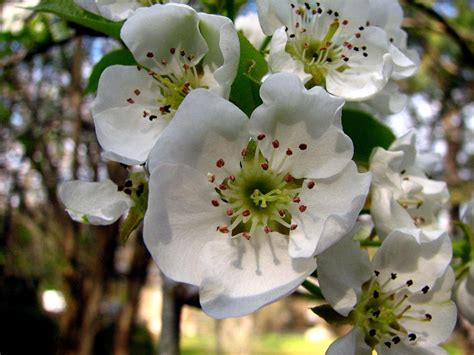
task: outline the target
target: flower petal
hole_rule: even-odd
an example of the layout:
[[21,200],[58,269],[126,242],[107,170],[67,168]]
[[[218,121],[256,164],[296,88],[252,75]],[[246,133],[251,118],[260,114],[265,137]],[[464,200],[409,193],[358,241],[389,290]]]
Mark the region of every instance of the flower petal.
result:
[[108,179],[102,182],[90,182],[75,180],[63,183],[59,188],[59,194],[60,198],[66,207],[66,210],[73,220],[84,223],[88,223],[96,225],[108,225],[113,223],[126,213],[133,204],[132,199],[123,192],[119,192],[116,185]]
[[318,255],[318,279],[321,289],[325,298],[338,313],[347,316],[357,303],[362,290],[361,289],[363,284],[372,277],[373,272],[367,251],[361,248],[359,242],[353,240],[353,233],[351,232],[338,242]]
[[210,172],[223,179],[227,173],[216,167],[216,161],[224,158],[226,170],[236,171],[240,169],[240,151],[247,146],[249,136],[247,128],[248,118],[234,105],[220,97],[204,89],[197,89],[188,94],[180,106],[175,116],[150,154],[149,165],[150,172],[162,163],[183,164],[190,166],[205,174]]
[[199,13],[200,23],[199,25],[201,32],[209,47],[209,51],[204,58],[203,65],[204,74],[203,79],[203,84],[211,89],[210,90],[223,97],[228,98],[232,84],[236,76],[239,62],[240,52],[240,45],[237,33],[231,20],[223,16]]
[[211,202],[217,195],[212,185],[207,181],[207,177],[194,169],[184,165],[173,165],[163,164],[151,173],[149,183],[149,201],[144,220],[144,236],[147,247],[156,262],[165,275],[176,281],[199,285],[202,278],[199,266],[199,252],[207,243],[226,237],[221,233],[216,231],[216,227],[224,220],[225,212],[212,206]]
[[366,344],[364,340],[365,336],[361,330],[357,326],[347,334],[339,338],[330,345],[326,352],[326,355],[371,355],[372,351],[370,347]]
[[460,280],[456,288],[455,293],[455,299],[460,313],[472,323],[474,324],[474,267],[474,263],[472,263],[467,274]]
[[[419,294],[409,297],[407,301],[413,307],[406,313],[406,317],[401,319],[400,323],[408,332],[416,333],[419,344],[437,345],[447,340],[456,326],[457,312],[455,304],[451,300],[451,291],[454,285],[455,277],[453,270],[449,267],[443,276],[437,279],[432,288],[425,294]],[[416,319],[424,319],[427,313],[431,316],[430,321],[421,321]]]
[[340,96],[353,101],[362,101],[371,98],[385,86],[390,78],[393,68],[393,63],[390,54],[388,54],[389,48],[388,40],[384,31],[377,27],[369,26],[364,31],[364,36],[353,41],[353,46],[367,46],[367,57],[357,54],[350,58],[349,62],[350,68],[341,72],[334,70],[329,71],[326,80],[326,87],[329,92],[335,95]]
[[[389,281],[383,291],[388,292],[400,286],[405,284],[408,280],[412,280],[414,285],[410,286],[410,292],[415,292],[421,290],[424,286],[432,287],[437,279],[441,277],[445,272],[451,260],[452,254],[452,247],[447,233],[440,231],[423,231],[419,229],[400,229],[392,232],[384,241],[374,256],[373,261],[374,269],[380,272],[378,279],[381,284],[387,280],[391,279],[391,273],[397,273],[397,278]],[[400,255],[404,256],[402,259]]]
[[[170,49],[184,50],[186,54],[193,56],[190,64],[197,64],[208,51],[208,46],[199,29],[199,16],[192,8],[186,5],[176,4],[167,4],[165,5],[157,4],[148,8],[139,8],[135,12],[124,24],[121,30],[121,38],[133,54],[137,62],[157,73],[166,74],[169,68],[175,67],[175,59]],[[163,60],[168,61],[167,67],[157,64]]]
[[287,24],[290,20],[290,0],[257,0],[256,2],[259,19],[260,24],[264,33],[268,36],[272,35],[276,29]]
[[[264,104],[255,110],[251,117],[250,124],[250,132],[255,138],[263,132],[270,138],[261,142],[260,147],[266,157],[274,156],[273,163],[283,171],[291,171],[293,176],[297,178],[324,178],[339,173],[349,162],[353,153],[353,146],[349,137],[343,133],[340,128],[340,118],[343,100],[332,96],[319,87],[315,87],[307,91],[300,80],[294,75],[286,73],[270,75],[261,87],[261,95]],[[281,143],[279,149],[275,149],[271,144],[275,138]],[[291,158],[287,158],[286,152],[290,147],[294,154]],[[304,149],[299,148],[303,143]]]
[[399,88],[397,84],[393,81],[389,81],[385,87],[377,94],[366,102],[362,103],[368,106],[368,111],[374,113],[377,117],[382,118],[392,114],[398,113],[402,111],[405,107],[407,102],[407,96],[401,93]]
[[437,346],[427,346],[421,345],[417,343],[413,344],[408,344],[403,341],[395,345],[393,345],[389,348],[385,345],[381,343],[376,348],[377,354],[380,355],[446,355],[449,353],[442,348]]
[[290,212],[299,228],[290,232],[289,254],[293,257],[306,257],[319,254],[337,242],[353,228],[357,217],[365,201],[370,184],[371,178],[370,173],[359,174],[354,163],[350,162],[342,172],[335,176],[325,179],[314,180],[315,185],[312,189],[304,188],[300,194],[301,203],[308,207],[304,213],[300,213],[296,204],[292,204]]
[[314,258],[300,259],[293,259],[288,256],[288,238],[277,233],[263,234],[252,237],[249,241],[242,238],[234,239],[225,238],[206,244],[201,253],[200,257],[203,280],[200,286],[200,301],[204,311],[215,318],[236,317],[250,313],[293,292],[316,267],[316,262]]
[[[168,122],[161,117],[157,103],[160,91],[156,82],[143,70],[139,70],[133,66],[114,65],[107,68],[100,77],[97,97],[94,104],[93,113],[97,137],[101,146],[113,159],[126,164],[140,164],[146,160],[151,149]],[[150,120],[151,115],[156,115],[156,119]]]
[[370,211],[374,221],[374,224],[379,236],[382,240],[388,236],[392,231],[398,228],[406,228],[411,229],[416,227],[413,220],[410,216],[396,200],[393,193],[390,189],[374,187],[372,191],[371,207]]

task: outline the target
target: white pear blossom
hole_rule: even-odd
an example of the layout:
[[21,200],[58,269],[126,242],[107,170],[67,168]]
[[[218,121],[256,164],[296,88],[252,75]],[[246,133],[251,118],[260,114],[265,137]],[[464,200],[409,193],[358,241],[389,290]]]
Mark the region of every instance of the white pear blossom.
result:
[[147,8],[140,8],[124,24],[121,31],[121,38],[130,50],[139,64],[139,67],[115,65],[107,68],[100,78],[97,96],[93,110],[94,119],[98,140],[105,152],[104,157],[129,165],[143,163],[163,130],[168,124],[185,96],[195,88],[206,88],[226,98],[229,94],[231,85],[236,75],[239,58],[239,41],[231,20],[221,16],[197,13],[187,5],[173,4],[157,5]]
[[330,93],[355,101],[365,100],[373,96],[385,86],[390,77],[393,65],[390,54],[390,43],[384,30],[371,24],[369,16],[369,0],[336,1],[330,0],[315,1],[289,0],[272,1],[268,0],[256,0],[262,30],[268,35],[273,35],[270,45],[269,65],[272,72],[292,72],[298,74],[308,88],[315,85],[324,86]]
[[451,291],[454,281],[454,272],[449,266],[452,255],[451,243],[447,234],[441,231],[424,232],[418,229],[394,230],[384,241],[370,262],[367,251],[361,249],[358,242],[354,241],[351,234],[318,256],[318,279],[325,298],[338,313],[349,318],[354,327],[348,334],[335,341],[327,351],[327,355],[342,354],[370,355],[374,349],[379,355],[390,354],[408,355],[413,354],[448,354],[437,345],[447,340],[453,330],[456,322],[456,308],[451,299]]
[[390,42],[390,46],[389,50],[394,64],[391,76],[392,80],[400,80],[414,75],[418,67],[420,59],[416,51],[412,49],[407,49],[407,33],[401,29],[401,24],[403,20],[403,10],[398,0],[370,0],[369,5],[369,21],[371,25],[382,28],[386,33]]
[[407,35],[405,31],[401,29],[401,25],[403,18],[403,11],[398,0],[370,0],[369,13],[369,20],[372,25],[382,28],[386,32],[390,42],[389,52],[393,62],[393,70],[389,82],[386,87],[373,97],[365,102],[375,114],[381,117],[400,112],[406,106],[407,96],[401,93],[396,80],[407,78],[415,74],[420,62],[419,56],[415,50],[407,48]]
[[436,229],[437,225],[436,215],[439,210],[448,201],[449,195],[445,182],[430,180],[419,166],[416,148],[416,135],[414,131],[410,131],[395,141],[388,150],[379,147],[374,150],[370,160],[370,170],[373,174],[371,212],[379,237],[384,238],[393,230],[399,228],[412,228],[419,227],[425,229]]
[[176,3],[180,3],[184,4],[188,3],[188,0],[170,0],[172,1],[164,0],[74,0],[75,3],[88,11],[113,21],[123,21],[132,15],[135,11],[137,9],[141,7],[147,7],[155,4]]
[[370,183],[370,173],[359,174],[352,160],[353,148],[350,138],[342,132],[340,119],[343,100],[329,95],[320,86],[307,91],[297,76],[290,74],[276,74],[269,77],[261,87],[263,104],[254,111],[250,120],[234,105],[206,90],[195,90],[186,97],[172,122],[160,138],[150,155],[150,199],[145,217],[144,232],[146,244],[162,271],[174,280],[200,286],[200,303],[206,312],[217,318],[244,315],[292,292],[316,267],[314,256],[333,244],[351,229],[364,202]]
[[118,220],[121,216],[127,213],[129,209],[134,203],[130,196],[133,187],[120,188],[110,180],[106,180],[102,182],[90,182],[75,180],[63,183],[59,188],[59,196],[65,206],[67,211],[73,220],[83,223],[98,225],[106,225],[111,224]]

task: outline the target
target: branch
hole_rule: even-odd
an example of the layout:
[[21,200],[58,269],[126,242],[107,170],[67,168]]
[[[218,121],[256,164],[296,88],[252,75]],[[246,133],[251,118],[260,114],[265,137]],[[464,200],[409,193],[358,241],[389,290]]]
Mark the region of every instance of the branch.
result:
[[468,41],[467,39],[463,38],[456,28],[451,25],[445,18],[432,8],[421,3],[416,0],[404,0],[408,5],[422,12],[429,17],[433,19],[442,25],[444,29],[444,31],[456,41],[461,51],[466,63],[471,66],[474,61],[474,52],[467,43]]

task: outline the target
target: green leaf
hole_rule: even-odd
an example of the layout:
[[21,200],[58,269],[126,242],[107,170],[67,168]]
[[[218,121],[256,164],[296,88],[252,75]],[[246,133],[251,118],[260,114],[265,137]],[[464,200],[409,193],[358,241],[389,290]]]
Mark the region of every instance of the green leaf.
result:
[[111,21],[98,15],[89,12],[76,5],[73,0],[43,0],[36,6],[30,9],[39,12],[45,12],[54,14],[62,18],[67,21],[73,22],[80,25],[115,38],[120,40],[120,31],[123,23]]
[[312,312],[322,318],[328,323],[332,325],[339,326],[341,325],[352,324],[352,320],[349,314],[349,317],[345,317],[340,314],[333,309],[329,304],[325,304],[311,308]]
[[263,56],[247,39],[243,34],[239,32],[240,50],[240,61],[237,76],[232,86],[230,96],[230,101],[237,105],[239,108],[249,116],[257,106],[259,106],[262,102],[259,94],[261,78],[268,72],[268,66]]
[[95,65],[89,78],[87,86],[84,93],[88,94],[97,91],[99,79],[103,71],[108,67],[114,65],[135,65],[137,64],[132,54],[128,49],[123,48],[112,51],[108,53]]
[[380,147],[387,149],[396,138],[390,128],[369,114],[365,112],[352,109],[344,109],[342,115],[342,123],[344,132],[351,138],[354,144],[354,160],[359,164],[368,167],[369,161],[373,148]]
[[[463,247],[459,252],[458,250],[458,255],[462,258],[464,262],[469,262],[471,259],[474,260],[474,231],[469,224],[464,223],[461,221],[454,221],[453,224],[459,227],[464,234]],[[460,245],[459,240],[455,246],[455,241],[453,241],[453,254],[457,251],[455,247]]]

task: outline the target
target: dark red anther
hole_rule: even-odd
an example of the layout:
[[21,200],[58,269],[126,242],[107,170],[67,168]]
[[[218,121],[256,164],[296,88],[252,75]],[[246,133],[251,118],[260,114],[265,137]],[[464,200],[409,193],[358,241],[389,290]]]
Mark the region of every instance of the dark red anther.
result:
[[218,161],[217,159],[216,165],[218,168],[222,168],[225,164],[225,161],[223,159],[219,159]]

